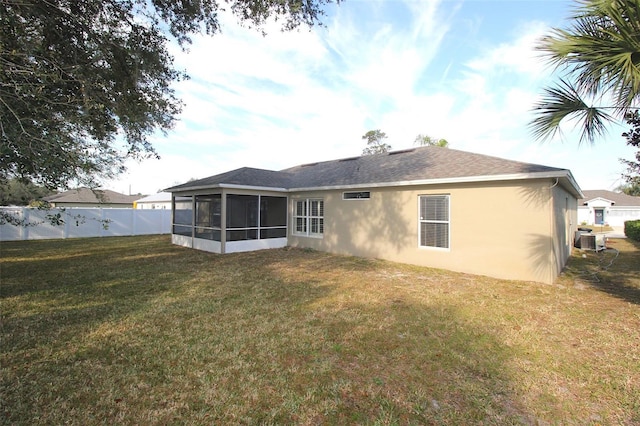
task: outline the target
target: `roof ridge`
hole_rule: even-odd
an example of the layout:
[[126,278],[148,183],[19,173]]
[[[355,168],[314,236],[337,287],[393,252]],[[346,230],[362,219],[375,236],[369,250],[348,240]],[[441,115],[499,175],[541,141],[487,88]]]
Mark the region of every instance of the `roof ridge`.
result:
[[358,156],[343,157],[336,159],[320,161],[314,161],[306,163],[299,164],[280,170],[281,171],[288,171],[296,168],[312,166],[325,164],[330,163],[337,163],[342,162],[353,161],[362,159],[379,157],[384,156],[393,155],[407,152],[412,152],[418,149],[425,148],[433,148],[431,147],[411,147],[397,150],[380,153],[368,154],[362,154]]
[[505,162],[510,162],[525,165],[530,165],[544,167],[549,169],[568,170],[568,169],[517,160],[509,159],[497,156],[446,147],[430,146],[416,146],[418,147],[401,148],[401,149],[380,153],[340,158],[336,159],[304,163],[295,165],[278,171],[289,171],[293,169],[304,167],[320,165],[331,163],[343,162],[369,158],[380,158],[383,156],[395,155],[405,153],[411,153],[417,151],[428,150],[432,150],[439,153],[441,149],[462,154],[463,155],[473,155]]

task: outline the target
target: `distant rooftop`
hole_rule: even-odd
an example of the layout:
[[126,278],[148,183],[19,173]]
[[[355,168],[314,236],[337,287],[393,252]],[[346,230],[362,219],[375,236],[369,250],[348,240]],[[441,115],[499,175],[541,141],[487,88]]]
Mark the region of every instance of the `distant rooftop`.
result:
[[615,206],[619,207],[624,206],[640,206],[640,197],[632,196],[623,193],[619,193],[611,191],[605,190],[583,190],[584,198],[578,200],[578,205],[584,205],[589,201],[598,198],[602,198],[608,200],[613,201]]
[[73,189],[43,198],[43,200],[53,203],[77,203],[96,204],[100,203],[105,204],[133,204],[134,201],[139,198],[139,195],[132,196],[123,194],[109,190],[93,189],[82,187],[81,188]]
[[140,198],[139,198],[135,201],[138,203],[143,203],[150,202],[148,203],[159,202],[171,202],[171,193],[167,192],[158,192],[160,193],[153,194]]

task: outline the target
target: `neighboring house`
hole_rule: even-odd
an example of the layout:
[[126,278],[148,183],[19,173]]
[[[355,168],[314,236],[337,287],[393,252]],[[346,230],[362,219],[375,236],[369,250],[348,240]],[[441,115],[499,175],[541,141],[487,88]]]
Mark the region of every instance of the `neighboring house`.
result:
[[569,170],[513,161],[440,147],[422,147],[388,153],[306,164],[279,171],[243,168],[168,188],[174,198],[172,242],[176,244],[217,253],[223,253],[292,246],[394,261],[508,279],[529,280],[552,283],[570,256],[577,219],[577,199],[584,196]]
[[109,190],[92,189],[83,187],[66,191],[65,192],[43,198],[43,200],[48,202],[54,207],[93,207],[116,208],[132,208],[134,201],[140,197],[139,195],[133,196],[126,195]]
[[605,190],[583,190],[584,197],[578,200],[578,223],[582,224],[595,225],[607,224],[613,226],[624,226],[624,222],[630,220],[640,220],[640,197],[632,196]]
[[171,193],[167,192],[160,192],[155,194],[154,194],[138,199],[134,203],[134,208],[139,209],[171,209],[172,203],[171,197]]

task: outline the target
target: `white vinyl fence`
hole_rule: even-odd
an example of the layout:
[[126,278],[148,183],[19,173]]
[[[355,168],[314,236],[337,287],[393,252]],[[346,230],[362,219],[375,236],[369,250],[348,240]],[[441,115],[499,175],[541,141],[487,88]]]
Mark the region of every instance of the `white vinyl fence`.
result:
[[163,234],[171,233],[171,209],[152,209],[94,208],[72,208],[41,210],[36,208],[16,207],[2,207],[1,212],[10,215],[15,219],[14,223],[0,223],[0,241],[97,237]]

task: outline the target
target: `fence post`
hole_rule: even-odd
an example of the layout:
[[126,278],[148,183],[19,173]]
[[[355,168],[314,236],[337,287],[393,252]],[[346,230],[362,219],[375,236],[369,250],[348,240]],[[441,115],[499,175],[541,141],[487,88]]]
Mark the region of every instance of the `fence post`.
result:
[[[62,234],[63,234],[62,237],[63,239],[67,239],[69,237],[70,227],[69,221],[69,217],[65,217],[63,221],[64,227],[63,225]],[[56,208],[59,211],[57,212],[61,214],[63,213],[61,209]]]
[[21,215],[24,222],[22,222],[26,225],[24,226],[20,226],[20,232],[22,240],[27,240],[29,237],[29,226],[26,226],[29,223],[29,212],[28,208],[24,207],[21,210]]
[[100,207],[100,237],[104,237],[105,235],[105,209],[102,207]]
[[136,209],[134,208],[135,209],[131,209],[131,231],[130,235],[138,235],[137,232],[137,218]]

